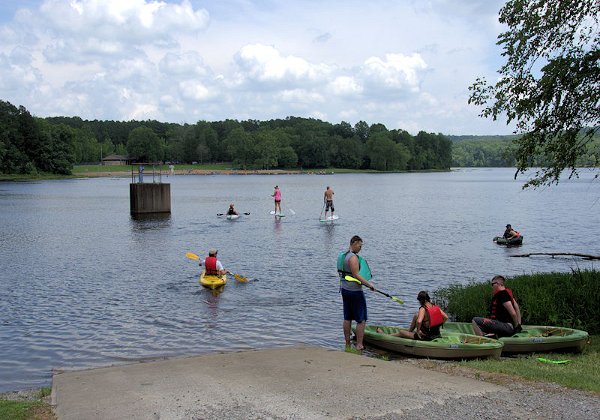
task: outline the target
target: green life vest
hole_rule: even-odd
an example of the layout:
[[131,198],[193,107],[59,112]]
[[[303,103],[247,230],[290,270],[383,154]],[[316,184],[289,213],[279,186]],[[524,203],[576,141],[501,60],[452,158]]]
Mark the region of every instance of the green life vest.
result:
[[[340,272],[340,277],[347,281],[352,281],[356,282],[361,283],[359,280],[351,276],[352,273],[344,270],[344,263],[345,257],[349,251],[343,251],[338,254],[337,265],[337,270],[339,274]],[[360,256],[355,254],[357,256],[359,264],[359,273],[363,278],[367,280],[371,280],[372,276],[371,271],[366,260]]]

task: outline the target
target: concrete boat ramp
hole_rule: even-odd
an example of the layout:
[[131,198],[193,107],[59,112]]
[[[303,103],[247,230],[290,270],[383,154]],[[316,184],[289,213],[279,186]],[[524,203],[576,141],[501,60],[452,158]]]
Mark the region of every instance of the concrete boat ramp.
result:
[[432,410],[421,411],[424,407],[432,404],[441,409],[464,397],[474,401],[476,408],[480,398],[507,389],[504,387],[463,377],[453,376],[399,363],[376,359],[336,350],[312,347],[292,347],[205,355],[183,358],[176,358],[86,370],[56,372],[53,377],[52,401],[59,419],[307,419],[390,418],[431,418]]

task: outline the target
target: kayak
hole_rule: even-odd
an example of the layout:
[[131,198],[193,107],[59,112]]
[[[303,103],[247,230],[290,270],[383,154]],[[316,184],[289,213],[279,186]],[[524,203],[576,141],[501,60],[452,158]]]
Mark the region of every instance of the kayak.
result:
[[239,215],[234,214],[232,215],[226,215],[226,218],[229,220],[235,220],[239,218],[241,216]]
[[199,283],[203,286],[211,289],[215,289],[222,286],[226,284],[227,280],[226,274],[221,276],[213,275],[206,275],[204,269],[201,274],[199,279]]
[[518,238],[514,238],[509,240],[503,237],[498,236],[493,238],[494,243],[495,242],[499,245],[504,245],[511,246],[522,245],[523,241],[523,236],[519,236]]
[[[409,356],[413,356],[440,359],[461,359],[484,358],[492,357],[499,358],[501,354],[503,344],[496,340],[465,333],[441,330],[441,336],[430,341],[417,340],[392,336],[388,334],[397,332],[403,328],[390,326],[372,325],[366,325],[364,339],[366,343]],[[378,333],[376,328],[381,328],[384,333]],[[355,325],[352,330],[355,331]]]
[[[523,325],[521,332],[509,337],[504,337],[497,339],[504,344],[502,353],[521,353],[540,352],[563,351],[581,352],[590,337],[586,331],[562,327],[550,326],[543,326]],[[470,334],[474,333],[473,328],[471,323],[463,322],[446,322],[443,327],[442,331],[453,332],[460,332]]]

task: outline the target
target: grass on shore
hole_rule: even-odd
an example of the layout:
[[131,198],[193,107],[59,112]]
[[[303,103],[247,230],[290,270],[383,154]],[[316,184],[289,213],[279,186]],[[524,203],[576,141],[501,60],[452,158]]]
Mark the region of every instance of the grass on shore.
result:
[[[503,357],[499,359],[486,359],[458,362],[461,366],[492,373],[506,374],[523,378],[531,381],[556,383],[568,388],[600,393],[600,335],[591,335],[589,343],[581,354],[565,353],[545,353],[520,355],[513,357]],[[557,364],[541,362],[538,358],[556,361],[565,360],[571,361],[563,364]]]
[[56,419],[51,405],[46,401],[51,392],[51,388],[45,386],[29,398],[24,400],[20,399],[18,400],[0,399],[0,419],[23,420],[28,420],[32,419],[39,420],[52,420]]

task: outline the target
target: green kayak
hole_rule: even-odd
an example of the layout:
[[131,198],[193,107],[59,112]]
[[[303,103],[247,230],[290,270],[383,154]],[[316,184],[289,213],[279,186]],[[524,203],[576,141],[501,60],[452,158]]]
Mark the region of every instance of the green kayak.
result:
[[[552,326],[542,326],[522,325],[522,332],[516,334],[510,337],[503,337],[498,340],[504,344],[502,353],[520,353],[539,352],[566,351],[581,352],[588,340],[589,336],[587,332],[581,330]],[[443,327],[442,331],[453,332],[460,332],[468,334],[474,333],[471,323],[461,322],[446,322]]]
[[[365,329],[365,335],[364,339],[366,343],[373,345],[405,355],[441,359],[468,359],[475,358],[500,357],[502,349],[502,343],[496,340],[464,333],[441,330],[441,337],[428,341],[417,340],[392,336],[388,334],[397,332],[403,328],[389,326],[375,325],[367,325]],[[378,333],[376,328],[381,328],[384,333]]]

